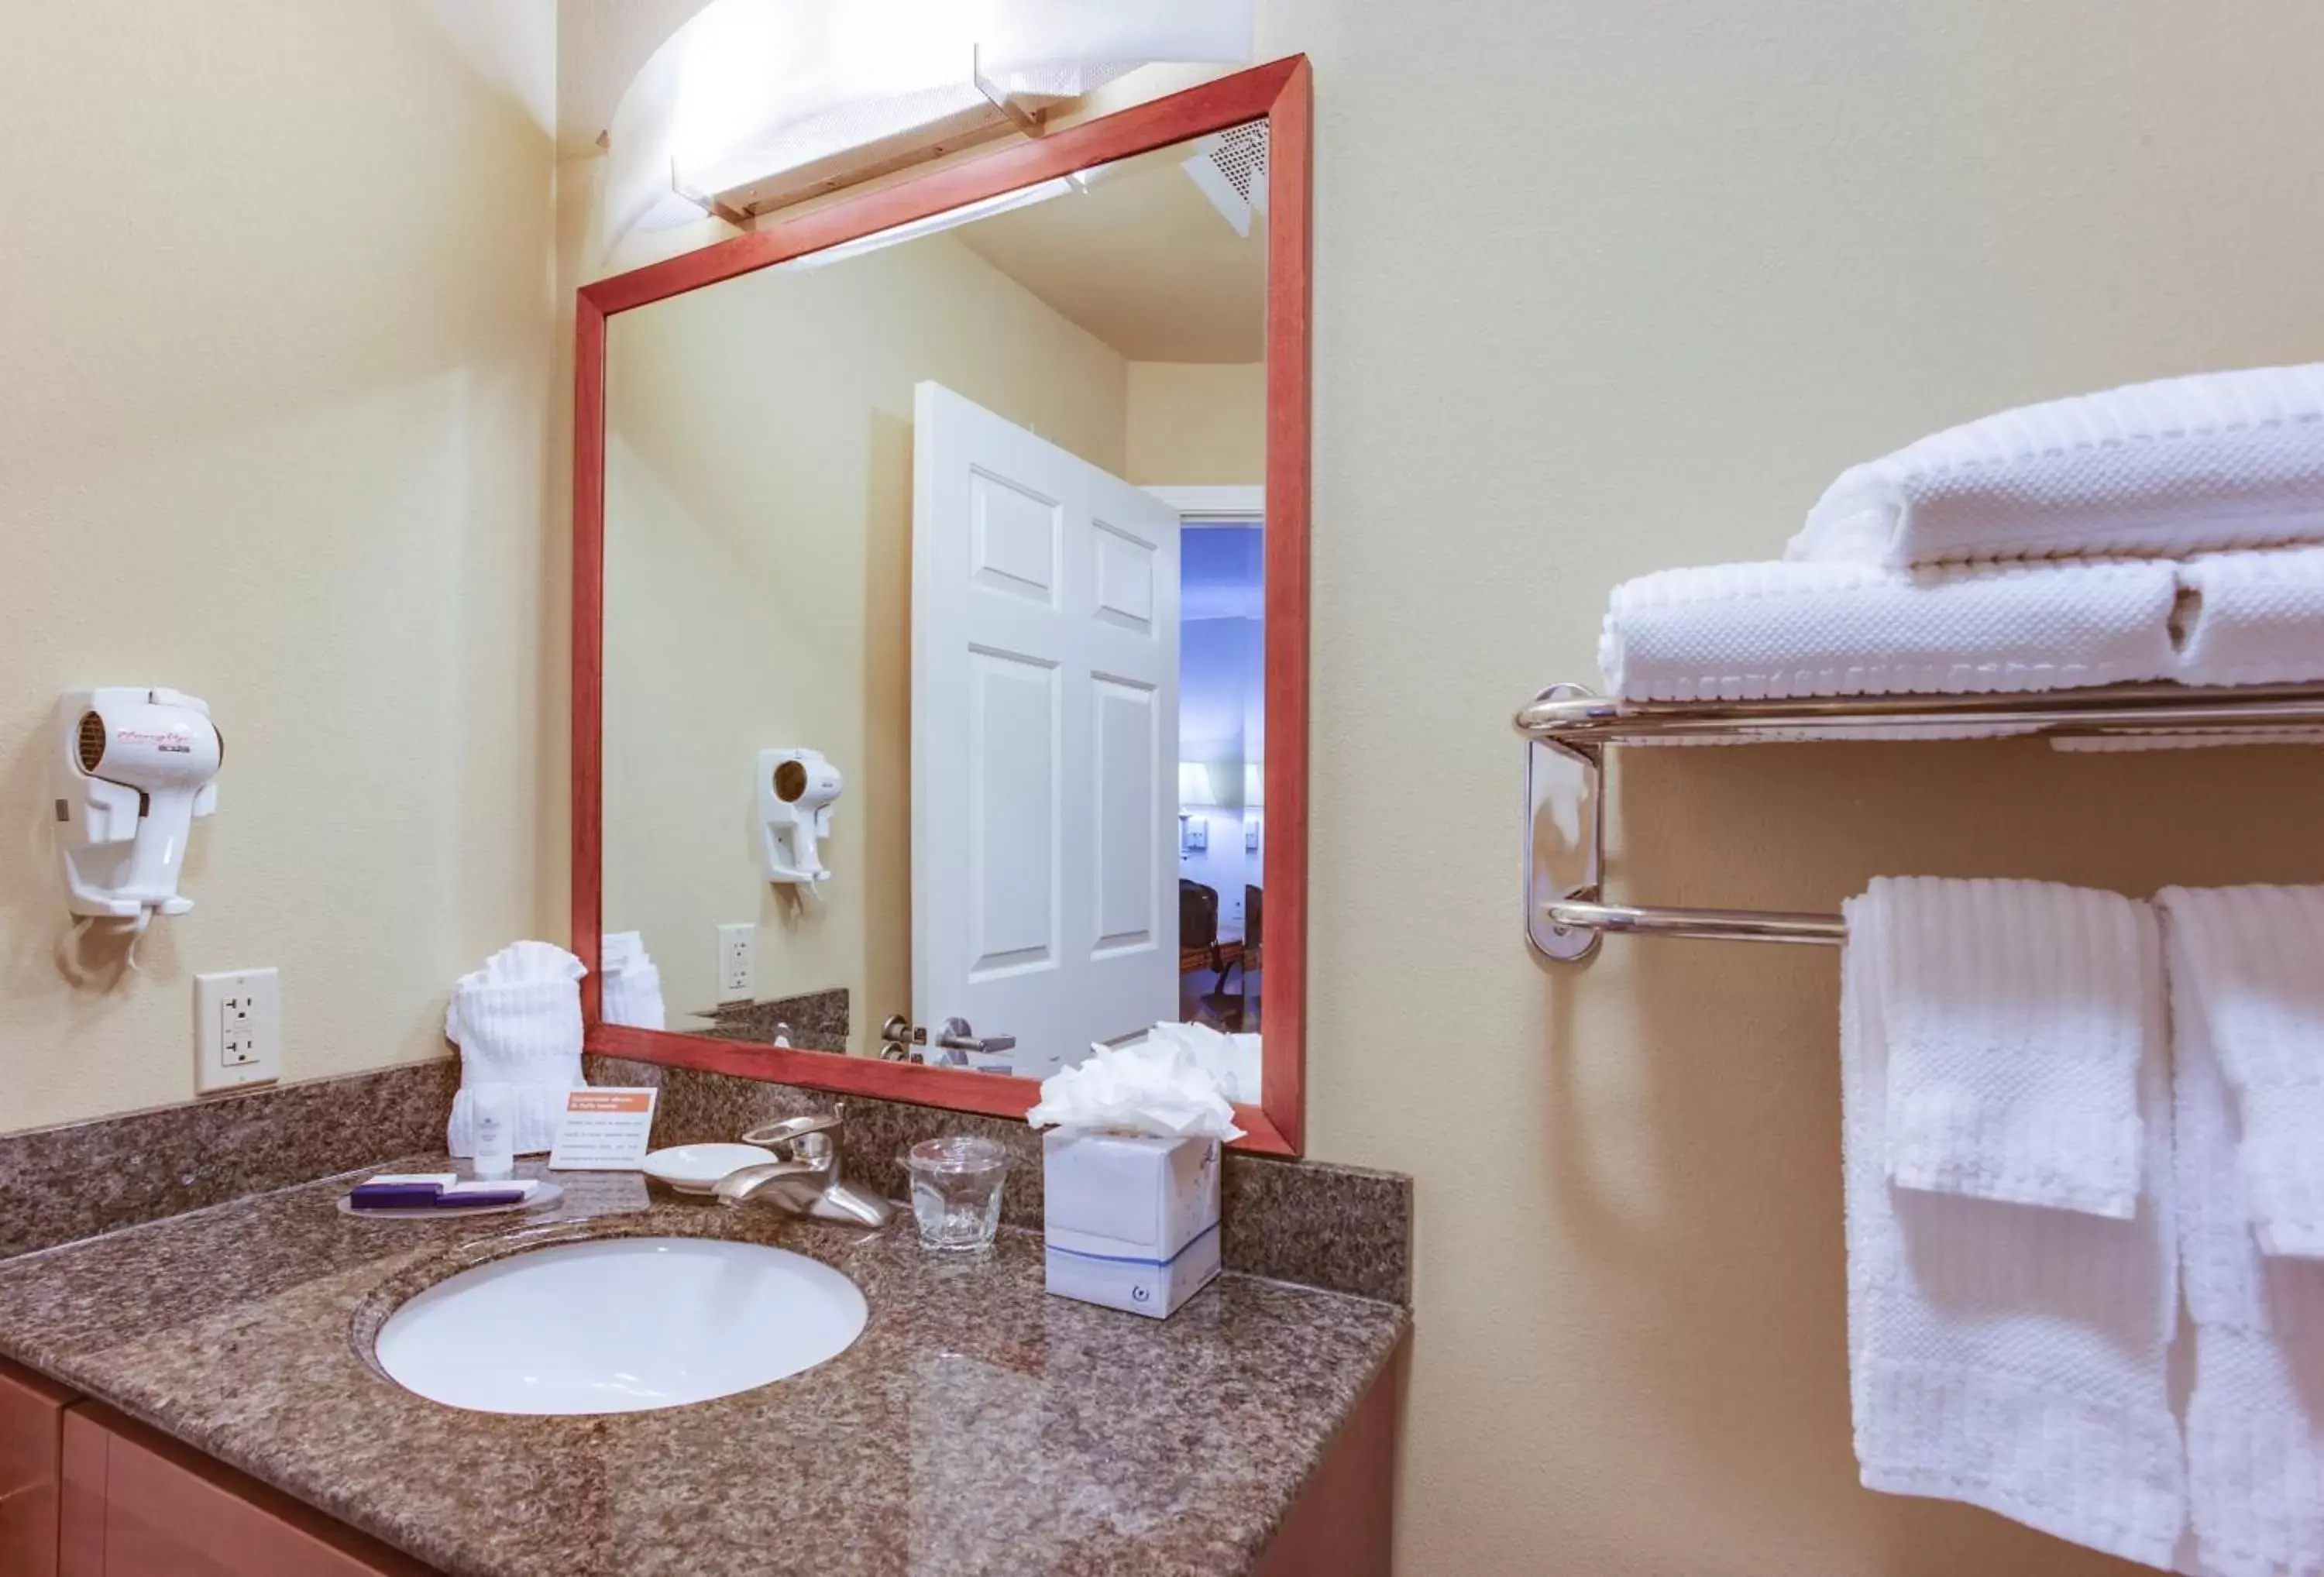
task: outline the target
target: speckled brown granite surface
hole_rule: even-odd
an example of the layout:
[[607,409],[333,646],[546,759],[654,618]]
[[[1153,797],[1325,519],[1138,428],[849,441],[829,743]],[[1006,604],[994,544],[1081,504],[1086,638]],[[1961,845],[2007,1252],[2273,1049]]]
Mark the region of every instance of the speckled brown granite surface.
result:
[[444,1060],[258,1090],[71,1125],[0,1136],[0,1259],[313,1178],[341,1168],[440,1146],[458,1074],[456,1062]]
[[[1204,1574],[1248,1572],[1335,1433],[1401,1340],[1407,1316],[1395,1305],[1228,1274],[1166,1323],[1052,1298],[1042,1290],[1038,1238],[1008,1231],[991,1255],[966,1261],[923,1255],[906,1222],[869,1238],[761,1209],[732,1210],[658,1195],[647,1207],[595,1213],[577,1194],[534,1216],[421,1222],[354,1219],[335,1209],[344,1177],[256,1196],[0,1263],[0,1350],[449,1572],[504,1577],[715,1577],[742,1572]],[[737,1236],[784,1246],[833,1263],[864,1289],[871,1322],[849,1351],[817,1370],[723,1400],[669,1411],[586,1418],[512,1418],[455,1411],[405,1392],[370,1366],[367,1338],[399,1300],[466,1265],[546,1242],[604,1232]]]
[[794,1048],[845,1052],[850,1030],[850,993],[843,987],[763,1001],[737,1001],[691,1011],[687,1017],[709,1021],[697,1028],[690,1025],[682,1028],[715,1038],[771,1044],[779,1026],[788,1028],[788,1041]]

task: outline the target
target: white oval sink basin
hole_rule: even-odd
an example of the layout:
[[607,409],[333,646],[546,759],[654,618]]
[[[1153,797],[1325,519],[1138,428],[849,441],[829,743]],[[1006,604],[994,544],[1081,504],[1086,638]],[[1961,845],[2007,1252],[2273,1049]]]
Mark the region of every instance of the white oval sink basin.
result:
[[544,1248],[460,1273],[412,1297],[384,1322],[374,1346],[379,1363],[394,1380],[422,1397],[456,1407],[499,1414],[562,1416],[643,1411],[705,1401],[755,1388],[819,1365],[846,1350],[867,1322],[866,1300],[846,1276],[812,1258],[760,1244],[694,1238],[608,1239]]

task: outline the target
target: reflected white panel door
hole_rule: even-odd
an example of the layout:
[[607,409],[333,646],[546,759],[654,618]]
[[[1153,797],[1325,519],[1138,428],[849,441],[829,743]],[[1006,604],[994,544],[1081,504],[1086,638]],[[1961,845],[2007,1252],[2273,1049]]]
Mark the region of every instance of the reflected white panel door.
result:
[[1179,523],[1175,512],[1145,493],[931,382],[916,389],[913,590],[912,860],[914,1021],[931,1029],[957,1016],[982,1034],[1015,1035],[1014,1072],[1039,1078],[1082,1056],[1091,1043],[1121,1041],[1176,1015],[1176,779],[1179,611]]

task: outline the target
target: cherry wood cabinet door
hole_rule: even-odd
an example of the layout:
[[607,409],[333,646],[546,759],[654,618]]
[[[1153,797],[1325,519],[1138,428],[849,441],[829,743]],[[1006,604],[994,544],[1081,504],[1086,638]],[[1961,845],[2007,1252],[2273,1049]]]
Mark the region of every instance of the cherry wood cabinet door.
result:
[[1340,1433],[1260,1560],[1256,1577],[1391,1577],[1397,1460],[1408,1336],[1400,1345]]
[[12,1577],[58,1577],[62,1432],[65,1411],[77,1398],[73,1393],[32,1372],[0,1360],[0,1572]]
[[64,1500],[60,1577],[423,1577],[433,1571],[270,1489],[97,1405],[74,1407],[64,1419]]

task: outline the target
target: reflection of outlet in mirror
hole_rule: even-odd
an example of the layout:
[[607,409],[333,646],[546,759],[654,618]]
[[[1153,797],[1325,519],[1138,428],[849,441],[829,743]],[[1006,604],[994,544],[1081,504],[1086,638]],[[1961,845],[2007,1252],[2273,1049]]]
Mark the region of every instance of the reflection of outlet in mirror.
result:
[[747,923],[722,925],[718,928],[718,972],[720,1001],[747,1000],[753,995],[753,956],[755,926]]
[[195,982],[197,1043],[196,1092],[202,1094],[275,1081],[280,1075],[279,973],[274,968],[198,975]]

